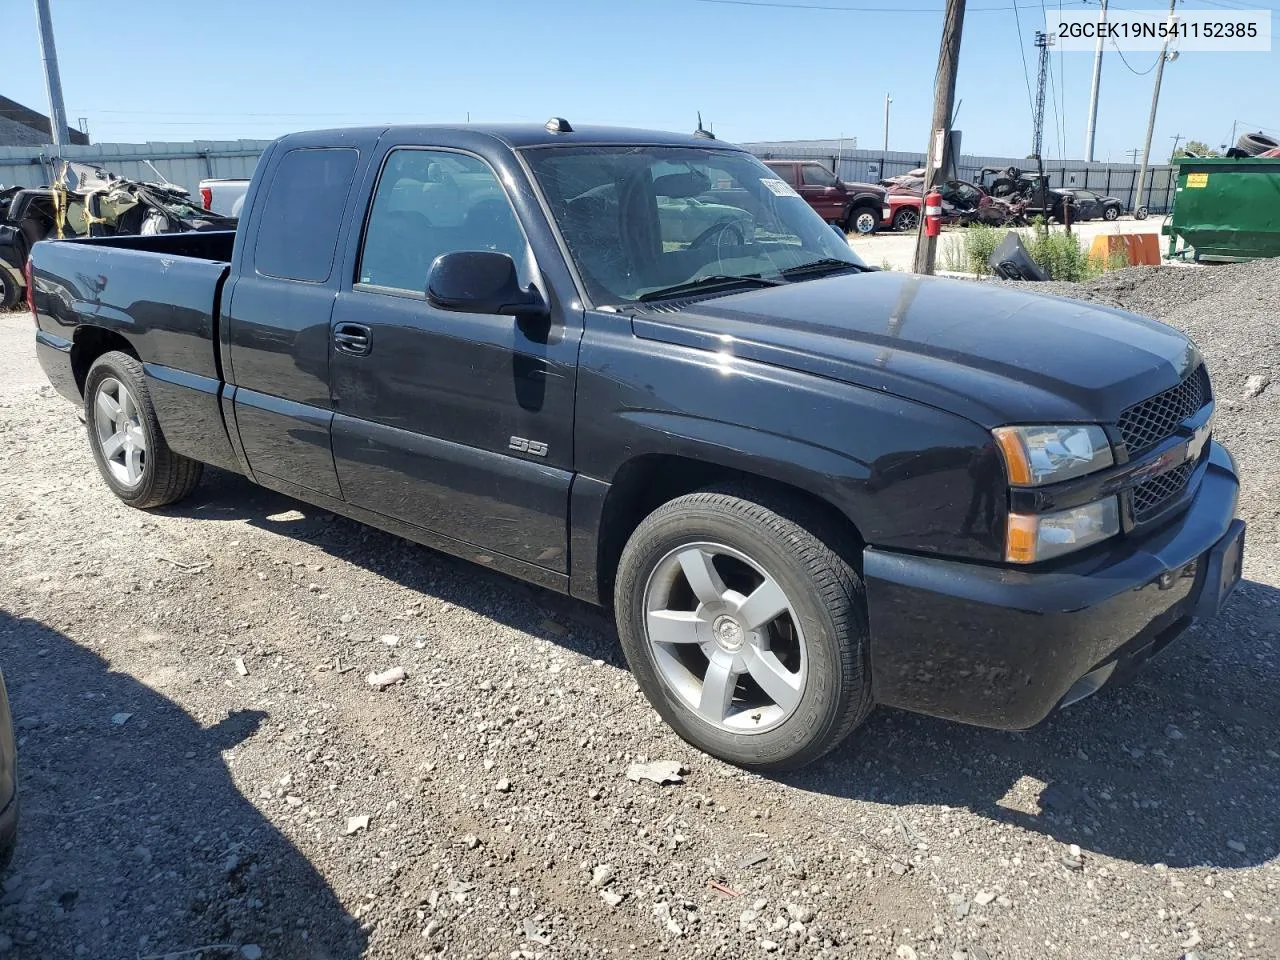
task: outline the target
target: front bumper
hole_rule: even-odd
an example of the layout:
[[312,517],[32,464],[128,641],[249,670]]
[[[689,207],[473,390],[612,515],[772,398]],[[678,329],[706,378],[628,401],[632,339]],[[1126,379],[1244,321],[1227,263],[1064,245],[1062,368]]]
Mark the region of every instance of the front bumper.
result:
[[1232,575],[1238,556],[1225,549],[1243,534],[1243,524],[1233,520],[1239,490],[1234,461],[1224,448],[1213,442],[1201,485],[1187,511],[1163,528],[1138,540],[1118,539],[1109,551],[1040,572],[916,556],[868,548],[864,554],[864,579],[867,588],[873,685],[877,703],[1004,730],[1032,727],[1058,707],[1081,698],[1137,668],[1185,630],[1194,617],[1212,615],[1234,581]]

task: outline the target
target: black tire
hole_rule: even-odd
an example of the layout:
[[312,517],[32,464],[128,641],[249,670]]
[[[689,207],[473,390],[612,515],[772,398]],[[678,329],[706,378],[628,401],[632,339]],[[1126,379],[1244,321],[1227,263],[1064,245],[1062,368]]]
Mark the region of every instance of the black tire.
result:
[[845,223],[844,227],[847,232],[862,235],[869,235],[875,232],[879,225],[881,212],[879,208],[862,205],[851,209]]
[[1237,147],[1248,156],[1257,156],[1280,145],[1280,141],[1260,132],[1243,134],[1237,141]]
[[[0,843],[0,876],[3,875],[11,863],[16,849],[18,834],[16,827],[13,832]],[[18,801],[16,798],[12,801],[16,815]]]
[[1118,219],[1120,215],[1120,211],[1117,207],[1110,205],[1103,208],[1103,219],[1107,221],[1114,221]]
[[22,288],[16,283],[6,267],[0,263],[0,310],[8,310],[18,304],[22,294]]
[[[204,464],[171,451],[165,440],[144,377],[141,363],[131,355],[112,350],[94,361],[86,378],[84,394],[84,410],[88,439],[101,475],[116,496],[128,505],[141,509],[160,507],[180,501],[192,493],[200,481]],[[122,483],[109,468],[97,437],[98,409],[97,399],[102,383],[112,378],[127,388],[137,405],[139,425],[145,435],[146,451],[140,482],[132,486]]]
[[915,207],[903,206],[893,216],[892,224],[895,231],[904,232],[915,231],[918,227],[920,219],[920,212]]
[[999,198],[1006,198],[1015,195],[1019,193],[1017,180],[1005,177],[994,179],[990,189],[990,195]]
[[[809,764],[840,744],[873,708],[868,657],[865,595],[860,578],[845,558],[855,548],[817,536],[815,530],[830,529],[830,524],[810,514],[803,503],[734,487],[705,490],[675,499],[650,514],[632,534],[622,554],[614,590],[615,612],[622,646],[636,680],[656,710],[679,735],[700,750],[734,764],[761,771],[784,771]],[[647,635],[645,590],[658,566],[680,548],[704,542],[722,544],[749,557],[766,569],[787,597],[803,631],[807,667],[795,708],[779,725],[761,732],[733,733],[707,721],[685,703],[664,680]]]
[[1147,219],[1148,215],[1148,208],[1144,206],[1136,208],[1133,215],[1135,219],[1141,221]]

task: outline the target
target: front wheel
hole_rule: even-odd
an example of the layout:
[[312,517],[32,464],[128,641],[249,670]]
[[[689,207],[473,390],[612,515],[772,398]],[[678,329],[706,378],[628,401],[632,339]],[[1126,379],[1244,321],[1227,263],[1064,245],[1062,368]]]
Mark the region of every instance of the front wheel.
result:
[[920,220],[919,211],[911,207],[903,207],[897,211],[893,218],[893,223],[894,229],[900,232],[909,232],[914,231],[918,228]]
[[637,682],[665,721],[690,744],[728,762],[755,769],[778,771],[800,767],[818,758],[841,742],[872,708],[862,582],[844,557],[812,532],[823,524],[807,518],[803,505],[724,488],[687,495],[662,506],[641,523],[624,548],[615,587],[615,609],[622,646]]
[[92,450],[101,475],[113,492],[128,505],[144,509],[167,505],[183,499],[195,489],[201,477],[203,464],[171,451],[165,440],[148,391],[140,362],[124,352],[111,351],[98,358],[89,369],[85,385],[85,421]]
[[1120,214],[1119,209],[1113,206],[1108,206],[1104,208],[1103,217],[1106,221],[1114,221],[1118,219]]
[[879,223],[879,212],[869,207],[858,207],[851,210],[847,219],[845,227],[847,232],[868,235],[874,233]]

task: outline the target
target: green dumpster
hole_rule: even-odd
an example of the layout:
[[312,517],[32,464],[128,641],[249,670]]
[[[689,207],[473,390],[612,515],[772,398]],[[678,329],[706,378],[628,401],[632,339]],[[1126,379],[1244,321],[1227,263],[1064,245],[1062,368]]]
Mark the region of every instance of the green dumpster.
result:
[[1172,213],[1161,232],[1170,238],[1167,257],[1232,262],[1280,256],[1280,158],[1184,158],[1176,159],[1177,183]]

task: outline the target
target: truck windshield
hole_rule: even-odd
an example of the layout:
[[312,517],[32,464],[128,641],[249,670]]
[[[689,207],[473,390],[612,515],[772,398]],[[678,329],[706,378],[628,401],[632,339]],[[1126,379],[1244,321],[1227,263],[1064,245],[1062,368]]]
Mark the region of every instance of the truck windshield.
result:
[[715,278],[705,290],[735,290],[734,278],[759,287],[759,279],[795,280],[812,278],[824,271],[863,265],[842,236],[828,226],[791,187],[752,155],[719,147],[609,146],[533,148],[525,153],[590,296],[598,304],[617,304],[685,294],[703,278]]

